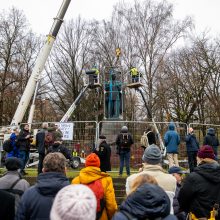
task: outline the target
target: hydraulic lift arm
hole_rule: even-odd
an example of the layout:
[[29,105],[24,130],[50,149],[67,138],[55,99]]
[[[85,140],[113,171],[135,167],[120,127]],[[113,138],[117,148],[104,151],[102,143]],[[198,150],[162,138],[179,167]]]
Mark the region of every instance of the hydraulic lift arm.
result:
[[143,93],[141,89],[140,88],[136,88],[136,89],[141,95],[144,102],[145,106],[147,110],[148,117],[152,120],[155,130],[159,140],[160,146],[163,156],[165,156],[166,152],[166,149],[163,142],[160,134],[154,119],[154,117],[153,117],[151,112],[149,108]]
[[15,114],[12,120],[11,125],[17,125],[21,123],[28,106],[33,95],[36,87],[37,81],[38,81],[43,70],[47,59],[49,55],[57,35],[62,24],[64,16],[71,1],[72,0],[63,0],[63,2],[55,19],[54,20],[53,24],[45,43],[40,52],[36,60],[35,67],[34,65],[33,71],[29,79],[18,106],[16,110]]
[[76,108],[81,99],[86,91],[90,85],[89,84],[85,86],[84,86],[80,93],[76,99],[70,107],[63,117],[60,121],[61,122],[67,122],[70,117]]

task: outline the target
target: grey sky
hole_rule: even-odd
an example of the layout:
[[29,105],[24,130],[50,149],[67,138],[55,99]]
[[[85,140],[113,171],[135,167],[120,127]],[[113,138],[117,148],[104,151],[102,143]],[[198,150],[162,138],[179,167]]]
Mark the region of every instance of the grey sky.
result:
[[[188,15],[192,16],[194,20],[197,32],[197,33],[201,32],[206,29],[210,31],[213,36],[217,36],[220,32],[220,26],[218,23],[220,19],[220,13],[218,13],[220,6],[220,0],[167,0],[174,4],[174,17],[180,19]],[[53,22],[53,19],[56,15],[60,7],[62,0],[1,0],[0,10],[9,8],[13,6],[22,10],[23,10],[34,32],[45,35],[48,33]],[[69,19],[77,17],[80,14],[83,18],[87,18],[89,19],[94,18],[99,20],[110,17],[112,10],[112,6],[120,0],[72,0],[68,9],[65,19]],[[125,2],[134,2],[134,0],[122,0]]]

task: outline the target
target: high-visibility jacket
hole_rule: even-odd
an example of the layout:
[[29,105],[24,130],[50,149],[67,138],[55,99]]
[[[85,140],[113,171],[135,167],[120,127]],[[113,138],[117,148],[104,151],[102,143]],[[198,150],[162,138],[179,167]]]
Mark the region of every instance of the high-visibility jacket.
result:
[[95,74],[98,75],[99,74],[99,70],[96,68],[92,68],[91,70],[95,71]]
[[137,76],[138,75],[138,71],[137,68],[134,67],[130,69],[130,72],[132,76]]

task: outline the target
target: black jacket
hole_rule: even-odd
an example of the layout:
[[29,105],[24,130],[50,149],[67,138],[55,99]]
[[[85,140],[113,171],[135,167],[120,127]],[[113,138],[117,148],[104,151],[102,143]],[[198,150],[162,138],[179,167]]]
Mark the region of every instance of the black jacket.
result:
[[24,130],[21,130],[18,136],[18,143],[17,143],[19,150],[27,151],[31,150],[30,149],[31,138],[26,139],[26,136],[31,134],[30,133],[30,132],[26,130],[22,129]]
[[49,147],[47,153],[51,153],[58,152],[62,153],[66,158],[67,159],[72,160],[73,158],[69,149],[60,144],[56,143],[53,144],[53,145]]
[[7,192],[3,190],[0,190],[0,219],[5,220],[13,220],[15,215],[15,200],[14,196]]
[[177,219],[173,216],[169,215],[170,211],[170,202],[169,198],[165,192],[162,188],[156,185],[150,184],[143,184],[134,192],[129,195],[126,200],[122,203],[120,207],[120,211],[118,212],[114,215],[112,220],[127,220],[126,216],[122,212],[127,212],[138,219],[145,219],[147,218],[152,219],[160,217],[164,218],[170,216],[171,217],[166,219]]
[[39,219],[44,220],[49,219],[51,207],[55,196],[60,189],[68,185],[69,185],[69,181],[65,175],[61,173],[55,172],[49,172],[45,173],[42,173],[38,176],[36,185],[33,186],[27,190],[26,190],[21,199],[21,200],[16,216],[15,220],[27,220],[25,219],[34,220]]
[[193,134],[187,134],[185,138],[186,144],[187,152],[197,152],[199,148],[199,144],[197,140],[195,135]]
[[[134,142],[132,137],[130,133],[124,132],[120,132],[120,135],[119,133],[116,139],[116,144],[118,148],[119,146],[120,151],[130,151],[130,148],[131,146]],[[122,143],[122,140],[124,135],[127,135],[128,137],[128,143],[127,145],[129,146],[124,147]]]
[[45,132],[48,130],[46,129],[41,129],[36,135],[36,146],[38,150],[39,154],[45,154]]
[[109,145],[108,145],[106,141],[104,141],[100,144],[99,149],[99,150],[98,152],[95,148],[94,153],[96,153],[97,154],[100,160],[100,167],[101,171],[105,172],[107,171],[111,171],[111,165],[110,161],[111,155],[111,149]]
[[220,165],[216,162],[212,163],[204,163],[195,168],[194,171],[187,176],[181,189],[180,190],[178,198],[179,204],[181,209],[187,212],[191,211],[191,212],[195,214],[197,218],[205,217],[210,218],[210,211],[212,210],[213,206],[216,202],[220,204]]
[[206,145],[207,145],[211,146],[215,148],[219,146],[219,141],[217,137],[215,135],[215,130],[213,128],[209,128],[206,136],[205,136],[203,144]]

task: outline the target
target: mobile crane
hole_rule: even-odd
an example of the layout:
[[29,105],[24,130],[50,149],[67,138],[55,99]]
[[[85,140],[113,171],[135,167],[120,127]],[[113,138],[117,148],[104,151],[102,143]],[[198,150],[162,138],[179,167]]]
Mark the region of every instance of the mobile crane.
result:
[[[50,31],[48,35],[44,45],[41,50],[38,56],[32,73],[29,79],[20,101],[13,118],[11,124],[12,125],[19,125],[22,121],[25,113],[27,109],[33,95],[36,89],[37,82],[40,80],[40,77],[43,70],[46,62],[48,58],[54,42],[62,24],[64,16],[66,12],[71,1],[72,0],[63,0],[62,4],[59,10],[57,15],[54,19],[54,21]],[[33,114],[34,110],[34,106],[31,109],[31,114]],[[30,119],[28,120],[31,120],[31,116]]]

